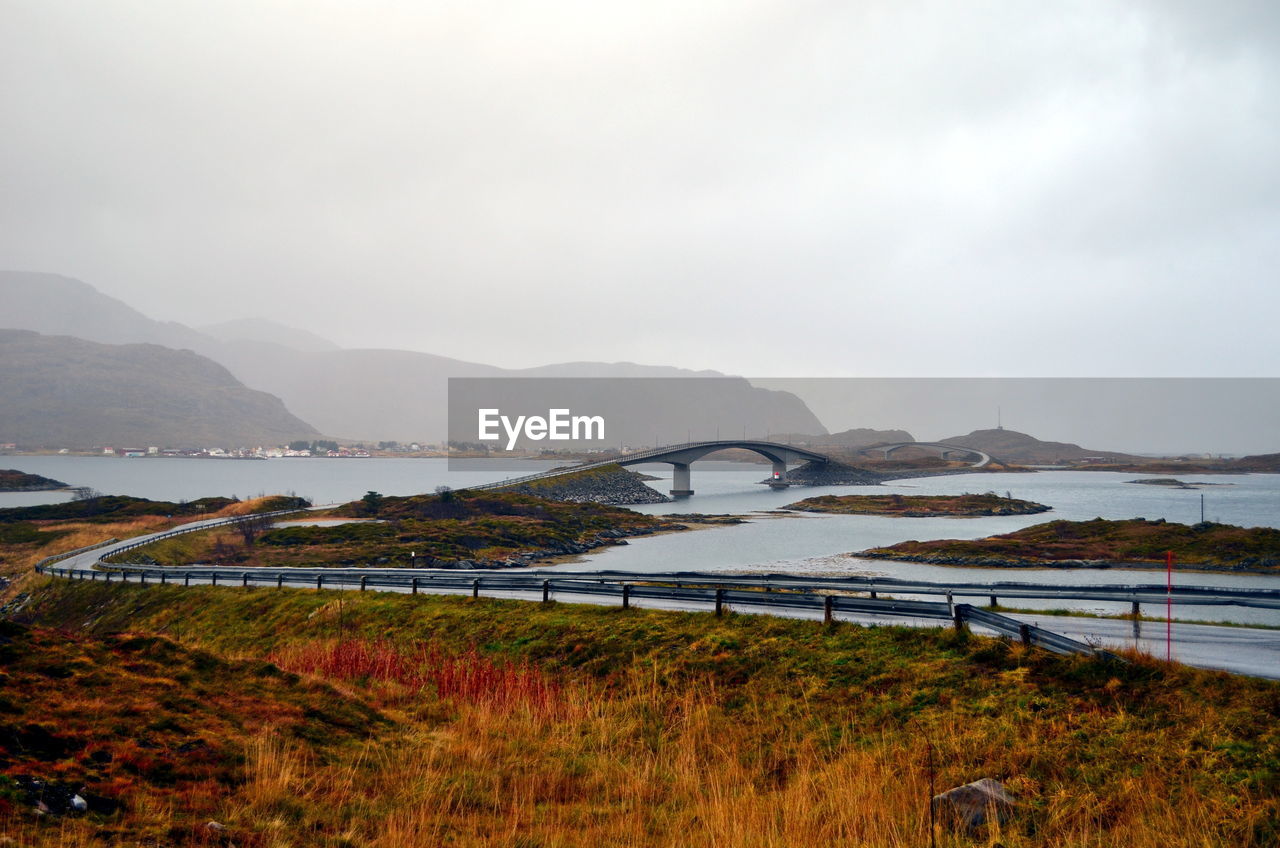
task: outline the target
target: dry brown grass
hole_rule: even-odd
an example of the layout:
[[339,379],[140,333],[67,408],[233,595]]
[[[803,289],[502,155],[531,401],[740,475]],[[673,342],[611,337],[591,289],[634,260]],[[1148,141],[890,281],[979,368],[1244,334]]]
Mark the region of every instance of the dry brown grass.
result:
[[[261,835],[270,846],[303,846],[316,827],[373,848],[421,846],[755,846],[773,848],[814,845],[917,846],[928,844],[930,781],[924,739],[887,733],[861,739],[853,726],[846,741],[827,746],[799,729],[780,733],[751,721],[728,721],[713,689],[676,694],[638,682],[625,694],[602,698],[587,686],[573,689],[569,708],[552,719],[534,712],[461,704],[450,721],[431,727],[415,723],[391,745],[368,745],[352,763],[324,765],[297,743],[279,738],[264,739],[249,750],[250,781],[228,809],[228,818]],[[977,835],[958,834],[938,826],[938,845],[1071,846],[1151,848],[1171,846],[1249,845],[1261,807],[1205,798],[1192,780],[1145,776],[1120,778],[1104,800],[1086,791],[1014,781],[1033,814]],[[1008,737],[987,727],[951,723],[931,728],[940,789],[978,773],[962,773],[954,764],[1001,763]],[[652,711],[663,716],[654,733]]]
[[56,522],[57,530],[65,532],[40,545],[8,545],[0,549],[0,576],[13,578],[29,572],[38,561],[46,557],[78,548],[96,544],[111,538],[123,539],[167,529],[180,523],[162,516],[142,516],[114,523]]
[[[144,826],[191,835],[193,825],[213,817],[229,827],[224,843],[248,846],[661,846],[929,845],[928,799],[932,793],[986,776],[1014,787],[1024,806],[1004,827],[971,836],[938,829],[938,846],[1134,846],[1269,846],[1280,832],[1280,689],[1275,684],[1174,667],[1135,655],[1128,666],[1057,657],[992,640],[886,628],[824,627],[807,622],[461,599],[297,591],[51,584],[31,610],[75,629],[151,628],[222,654],[269,657],[290,668],[315,671],[334,687],[331,704],[366,704],[394,722],[328,748],[273,721],[228,737],[244,754],[243,781],[205,792],[210,807],[195,808],[178,799],[166,813],[164,792],[135,797],[118,833],[138,833]],[[529,698],[497,697],[473,687],[442,687],[410,665],[435,650],[465,661],[470,650],[496,665],[520,663],[555,682],[553,708]],[[365,641],[368,652],[331,651],[346,640]],[[134,831],[134,810],[148,811]],[[124,745],[124,757],[147,756]]]

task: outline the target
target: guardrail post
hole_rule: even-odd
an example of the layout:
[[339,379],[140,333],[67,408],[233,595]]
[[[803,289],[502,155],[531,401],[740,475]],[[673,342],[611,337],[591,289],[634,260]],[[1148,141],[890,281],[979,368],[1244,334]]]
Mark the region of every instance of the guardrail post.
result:
[[989,605],[992,609],[998,607],[998,600],[997,596],[993,594],[994,595],[990,595],[989,601],[990,601]]
[[162,571],[160,574],[160,582],[162,586],[167,585],[167,572]]
[[218,572],[214,570],[211,574],[211,585],[217,587]]
[[1022,646],[1031,647],[1032,643],[1031,633],[1029,625],[1024,623],[1019,625],[1019,635]]
[[92,582],[96,582],[97,572],[95,571],[90,571],[90,581]]
[[955,616],[955,606],[952,593],[949,589],[946,593],[946,601],[950,615],[953,617]]
[[965,622],[964,611],[965,605],[957,605],[953,607],[953,623],[956,631],[959,635],[965,632]]
[[480,584],[480,578],[474,578],[472,584],[472,598],[479,598]]
[[717,588],[715,591],[715,616],[723,616],[723,604],[724,592],[723,588]]
[[108,571],[109,572],[105,572],[105,582],[110,583],[111,579],[112,573]]
[[359,589],[361,592],[365,592],[367,587],[367,576],[363,574],[360,578]]
[[548,603],[550,600],[550,581],[544,579],[542,582],[542,597],[543,603]]
[[411,595],[418,595],[418,578],[414,576],[411,580]]
[[878,599],[878,593],[873,582],[870,587],[869,595],[870,599]]
[[323,574],[318,574],[316,578],[316,587],[317,591],[322,590],[323,578]]
[[622,591],[622,608],[625,610],[630,608],[630,604],[631,584],[623,584]]
[[284,578],[283,573],[278,573],[276,583],[278,589],[283,588]]
[[247,587],[249,583],[250,576],[248,572],[244,572],[242,575],[242,587]]
[[834,597],[831,595],[826,595],[824,599],[824,624],[829,625],[833,624],[834,620]]
[[1140,616],[1140,603],[1134,600],[1131,605],[1131,612],[1132,616],[1136,619]]
[[189,572],[184,572],[184,587],[190,587],[191,576]]

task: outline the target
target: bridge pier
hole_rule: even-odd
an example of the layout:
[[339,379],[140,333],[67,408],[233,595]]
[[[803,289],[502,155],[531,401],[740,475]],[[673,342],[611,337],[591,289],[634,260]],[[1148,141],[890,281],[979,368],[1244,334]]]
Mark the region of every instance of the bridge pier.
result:
[[773,461],[771,477],[768,485],[773,489],[784,489],[789,488],[789,483],[786,478],[787,467],[785,462],[779,461]]
[[669,493],[675,497],[685,497],[692,496],[694,492],[691,487],[690,463],[677,463],[673,462],[673,475],[672,488]]

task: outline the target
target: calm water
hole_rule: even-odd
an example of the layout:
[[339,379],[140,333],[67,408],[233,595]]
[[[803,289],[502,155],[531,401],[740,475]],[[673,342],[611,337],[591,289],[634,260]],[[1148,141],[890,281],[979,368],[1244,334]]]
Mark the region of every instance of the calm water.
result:
[[[243,498],[266,494],[292,493],[312,499],[316,504],[353,501],[372,489],[388,495],[410,495],[433,491],[438,484],[460,488],[515,475],[486,468],[483,460],[476,461],[476,470],[449,471],[446,459],[410,459],[388,458],[352,459],[291,458],[256,460],[42,456],[0,456],[0,467],[40,474],[76,486],[88,486],[105,494],[118,494],[172,501],[191,500],[207,496],[237,496]],[[70,496],[64,492],[0,494],[0,507],[68,500]],[[523,474],[549,469],[564,462],[529,461]],[[455,467],[467,462],[454,460]]]
[[[676,503],[637,507],[647,513],[695,512],[753,514],[749,524],[638,539],[555,568],[562,570],[615,569],[637,571],[694,570],[770,571],[870,574],[942,581],[1010,581],[1051,583],[1153,583],[1164,579],[1160,572],[1133,570],[1005,570],[953,568],[858,559],[851,552],[910,539],[975,538],[1007,532],[1054,518],[1074,519],[1147,517],[1193,524],[1200,516],[1200,495],[1204,493],[1206,519],[1239,525],[1280,527],[1280,475],[1182,475],[1183,480],[1223,483],[1198,490],[1177,490],[1126,483],[1140,475],[1103,472],[1056,472],[962,475],[902,480],[878,487],[821,487],[774,491],[756,483],[768,475],[768,466],[710,461],[693,465],[694,497]],[[450,471],[444,459],[280,459],[257,461],[67,457],[1,457],[0,464],[110,493],[180,501],[211,495],[241,496],[293,492],[321,503],[353,500],[371,489],[394,496],[430,492],[439,484],[459,488],[513,475],[477,460],[470,469]],[[1049,504],[1054,511],[1042,515],[969,519],[857,516],[771,515],[767,512],[804,497],[826,493],[888,492],[908,494],[953,494],[992,491]],[[1182,607],[1177,616],[1280,625],[1280,612],[1218,608]],[[1267,576],[1206,573],[1176,575],[1180,582],[1199,585],[1276,586],[1280,581]],[[0,507],[64,500],[67,493],[0,494]],[[649,484],[663,492],[670,488],[670,467],[660,464],[637,469],[662,478]],[[1117,604],[1055,601],[1052,606],[1127,613]],[[556,463],[529,461],[525,474],[551,467]]]

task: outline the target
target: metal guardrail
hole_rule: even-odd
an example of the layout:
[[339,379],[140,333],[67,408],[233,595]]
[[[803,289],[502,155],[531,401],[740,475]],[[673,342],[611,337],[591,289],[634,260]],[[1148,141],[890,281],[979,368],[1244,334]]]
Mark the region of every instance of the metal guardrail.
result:
[[[705,582],[728,587],[809,590],[815,589],[867,593],[874,597],[881,593],[967,597],[1091,600],[1137,603],[1165,603],[1167,590],[1165,584],[1135,584],[1059,585],[1006,582],[984,583],[938,583],[881,577],[852,576],[842,577],[799,577],[787,574],[740,575],[700,572],[657,572],[647,573],[606,571],[574,572],[575,577],[590,579],[669,582]],[[1280,610],[1280,590],[1183,585],[1174,587],[1170,593],[1176,603],[1184,605],[1231,605]]]
[[120,540],[113,537],[103,541],[46,557],[37,562],[34,567],[37,573],[41,573],[42,569],[55,562],[115,543]]
[[[939,584],[880,577],[798,577],[782,574],[735,576],[697,572],[638,573],[609,571],[577,572],[557,577],[534,571],[510,572],[409,569],[239,569],[213,566],[176,568],[96,561],[94,567],[110,566],[109,570],[50,568],[51,563],[115,543],[109,540],[42,559],[35,570],[71,579],[111,581],[114,574],[127,583],[131,574],[141,583],[193,583],[292,586],[383,588],[411,591],[480,592],[540,593],[546,601],[554,591],[591,596],[619,596],[625,608],[633,598],[663,599],[695,604],[713,603],[719,613],[725,604],[822,611],[827,622],[838,612],[923,619],[951,619],[958,628],[970,622],[1007,637],[1056,652],[1111,656],[1084,643],[988,610],[953,602],[956,596],[989,596],[993,607],[999,595],[1010,597],[1088,599],[1132,602],[1135,614],[1141,602],[1165,602],[1168,590],[1162,585],[1055,586],[1007,582],[984,584]],[[1280,591],[1225,587],[1175,586],[1170,594],[1181,604],[1204,605],[1225,604],[1280,609]],[[113,548],[113,555],[171,537],[257,519],[278,517],[304,511],[292,509],[189,524]],[[946,595],[946,603],[879,597],[880,592],[913,595]]]
[[[153,543],[185,534],[262,519],[279,517],[305,511],[300,509],[287,509],[261,513],[253,513],[241,516],[235,516],[211,522],[196,522],[197,526],[185,525],[159,534],[140,537],[138,541],[125,544],[114,549],[109,555],[112,556],[149,545]],[[120,565],[117,563],[108,563],[104,561],[99,562],[104,565]]]
[[548,577],[538,574],[435,574],[355,573],[345,570],[327,574],[322,570],[311,575],[285,570],[238,571],[223,568],[155,569],[128,567],[110,571],[46,568],[46,573],[79,581],[132,582],[156,585],[180,585],[311,587],[316,589],[377,588],[405,590],[415,595],[424,590],[436,593],[467,594],[480,598],[481,593],[540,594],[543,602],[551,600],[554,594],[618,598],[623,608],[629,608],[633,600],[673,601],[700,607],[713,607],[718,616],[731,607],[802,610],[821,614],[828,624],[840,613],[927,620],[951,620],[958,630],[972,623],[1002,635],[1061,654],[1079,654],[1112,658],[1111,654],[1048,630],[966,604],[849,596],[817,592],[734,589],[705,583],[691,585],[593,579],[574,576]]
[[1023,644],[1037,646],[1058,654],[1093,654],[1115,659],[1114,655],[1065,636],[1031,624],[1027,624],[1005,616],[965,604],[956,605],[956,615],[959,620],[975,623],[1008,637],[1019,639]]

